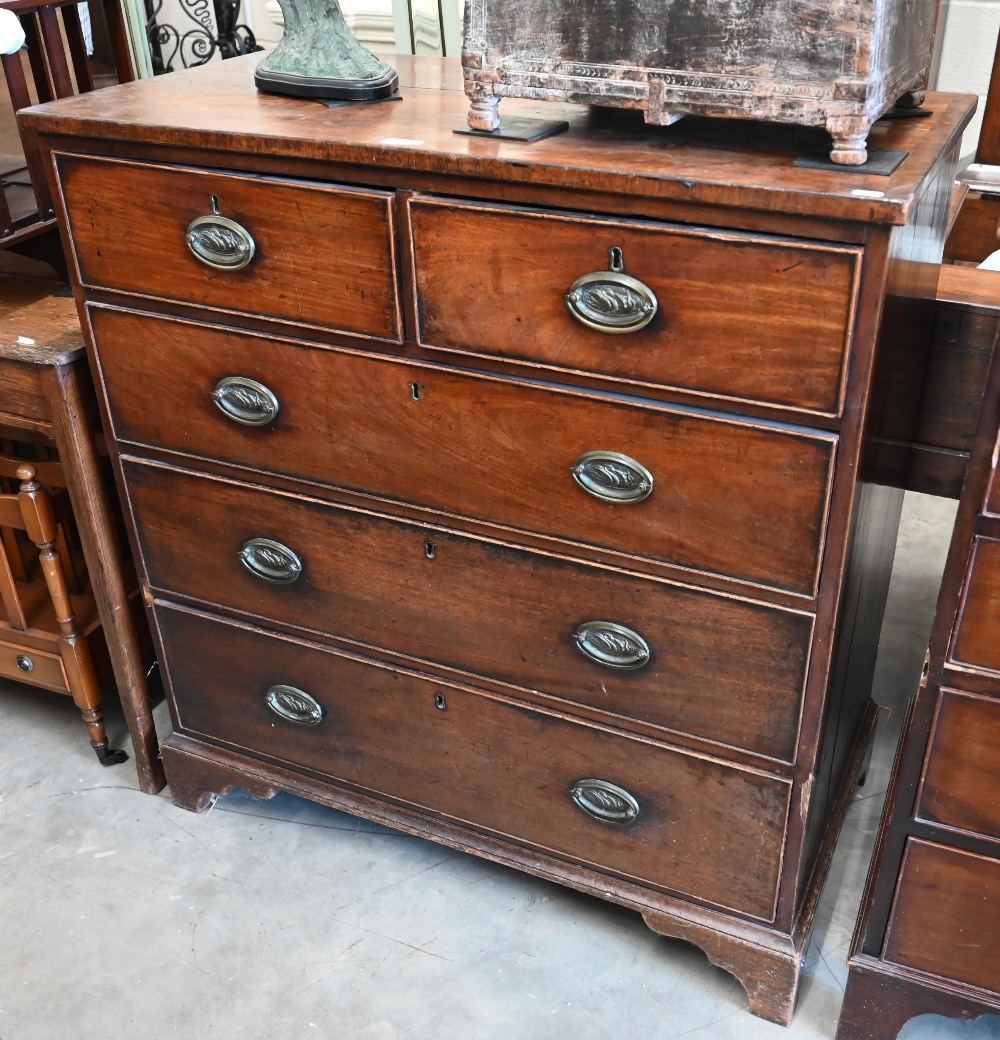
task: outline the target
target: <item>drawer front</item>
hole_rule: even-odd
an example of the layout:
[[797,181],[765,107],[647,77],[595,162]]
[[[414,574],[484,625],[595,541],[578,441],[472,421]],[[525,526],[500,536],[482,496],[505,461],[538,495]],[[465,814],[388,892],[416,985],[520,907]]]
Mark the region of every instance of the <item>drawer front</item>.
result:
[[[57,155],[57,165],[82,284],[307,324],[394,341],[401,340],[390,194],[180,168]],[[191,222],[213,215],[213,196],[222,217],[248,232],[254,244],[252,259],[240,269],[218,269],[198,258],[188,243]],[[218,236],[224,234],[227,251],[239,232],[209,223],[199,229],[197,251],[210,259],[222,250]],[[226,257],[245,258],[246,250],[225,252]]]
[[0,364],[0,413],[38,420],[48,420],[49,408],[41,383],[42,366],[32,365],[3,360]]
[[60,657],[33,649],[27,649],[16,644],[0,643],[0,676],[20,681],[59,692],[69,692],[69,686]]
[[[384,517],[126,461],[125,472],[147,574],[153,587],[390,650],[786,761],[793,760],[812,628],[812,617],[467,537],[434,527],[401,523]],[[289,583],[278,583],[241,562],[241,547],[262,536],[290,548],[301,563],[301,574]]]
[[886,939],[885,957],[896,963],[992,991],[998,990],[997,964],[1000,959],[1000,861],[916,839],[910,839],[907,845]]
[[[732,233],[689,230],[659,225],[544,214],[420,199],[409,202],[419,313],[419,341],[429,346],[507,358],[562,370],[591,372],[630,382],[683,389],[740,400],[760,401],[833,415],[840,411],[843,368],[852,322],[860,251]],[[648,318],[653,298],[657,309],[646,325],[624,332],[632,320],[631,303],[636,302],[634,325]],[[611,249],[620,250],[625,279],[611,269]],[[578,285],[577,280],[592,273],[601,276]],[[580,294],[580,303],[566,300],[571,292]]]
[[994,462],[992,471],[989,480],[985,508],[986,513],[995,516],[1000,516],[1000,436],[998,436],[993,455]]
[[1000,672],[1000,566],[1000,541],[983,537],[976,537],[966,578],[959,618],[952,644],[950,655],[954,663]]
[[[308,479],[510,527],[610,549],[625,554],[738,577],[810,595],[816,584],[835,438],[662,407],[641,407],[612,398],[574,394],[328,349],[311,348],[187,324],[99,310],[91,314],[118,437]],[[270,389],[279,407],[274,421],[253,428],[227,418],[213,400],[212,391],[232,376],[247,377]],[[653,492],[628,505],[614,499],[644,486]],[[609,464],[594,465],[593,452],[612,452]]]
[[926,820],[1000,839],[1000,700],[942,689],[935,719],[918,802],[918,816]]
[[[418,676],[214,620],[162,608],[157,611],[181,727],[388,797],[612,872],[765,919],[772,918],[790,786],[782,781],[496,700]],[[267,696],[277,685],[303,691],[318,703],[323,716],[311,726],[288,721],[268,705]],[[278,710],[315,722],[317,709],[278,690]],[[597,819],[574,802],[572,790],[584,780],[604,781],[623,793],[586,785],[576,795],[593,811],[613,816],[619,822]]]

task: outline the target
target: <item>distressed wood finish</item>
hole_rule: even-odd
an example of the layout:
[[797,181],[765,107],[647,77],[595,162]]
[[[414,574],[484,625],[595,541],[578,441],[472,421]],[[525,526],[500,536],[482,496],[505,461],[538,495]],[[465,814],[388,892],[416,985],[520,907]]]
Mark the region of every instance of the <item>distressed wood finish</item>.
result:
[[1000,423],[1000,353],[994,350],[931,635],[926,673],[906,718],[854,941],[838,1040],[891,1040],[913,1016],[932,1013],[968,1018],[1000,1010],[1000,988],[996,968],[1000,937],[1000,775],[995,764],[1000,731],[1000,674],[986,670],[996,661],[995,566],[993,547],[1000,538],[1000,520],[983,512],[988,489],[996,479],[997,458],[995,451]]
[[[608,220],[600,221],[527,210],[493,209],[417,197],[408,202],[418,301],[418,342],[457,354],[496,355],[544,367],[551,372],[580,370],[606,373],[625,385],[660,384],[738,400],[754,400],[834,416],[840,411],[843,365],[853,313],[859,251],[810,243]],[[621,248],[626,273],[652,289],[660,306],[647,328],[614,336],[587,327],[573,317],[565,298],[576,278],[608,270],[610,249]]]
[[[580,108],[524,105],[526,115],[566,114],[569,133],[529,146],[453,135],[466,105],[446,62],[399,61],[404,104],[334,110],[250,91],[251,65],[238,59],[94,99],[39,108],[25,117],[62,162],[196,167],[205,179],[238,171],[282,203],[289,180],[392,192],[404,343],[359,339],[338,323],[291,325],[281,300],[309,290],[296,281],[274,285],[268,305],[223,313],[160,283],[142,294],[76,285],[165,662],[176,728],[163,747],[175,801],[195,809],[236,785],[262,796],[289,790],[633,907],[656,931],[693,940],[742,982],[753,1014],[788,1023],[816,906],[874,717],[869,692],[901,495],[861,481],[866,436],[883,429],[883,401],[906,366],[903,340],[931,330],[918,307],[944,243],[955,160],[969,102],[931,98],[932,118],[880,128],[881,140],[911,153],[889,179],[792,167],[809,133],[695,120],[679,139],[635,119],[603,119]],[[681,362],[666,339],[645,338],[648,367],[628,368],[628,336],[607,336],[602,350],[575,324],[554,356],[573,279],[622,248],[625,273],[661,280],[655,262],[675,255],[676,315],[664,281],[661,324],[689,354]],[[584,744],[609,766],[675,789],[679,850],[665,827],[630,845],[624,829],[568,830],[546,809],[552,788],[603,777],[577,756]],[[285,733],[239,711],[232,679],[270,689],[277,660],[349,679],[323,689],[353,730],[339,746],[335,726]],[[652,641],[651,669],[595,679],[569,641],[588,608]],[[537,249],[539,278],[492,262],[495,282],[464,259],[528,212],[559,246],[526,234],[520,253]],[[237,425],[212,402],[213,389],[235,375],[263,385],[235,401],[263,425]],[[748,291],[708,301],[702,283],[719,282],[725,256],[752,258],[736,278]],[[762,309],[750,297],[774,298],[759,268],[772,249],[789,296]],[[374,722],[409,739],[387,755],[360,738]],[[461,790],[441,790],[453,760],[479,797],[474,813]],[[450,716],[453,698],[463,714],[454,745],[429,742]],[[462,218],[430,242],[424,217],[432,211]],[[503,738],[489,756],[464,742],[487,726]],[[286,581],[265,586],[242,574],[236,552],[247,552],[260,573]],[[360,757],[378,759],[392,785],[362,778]],[[588,254],[599,228],[621,237]],[[634,654],[634,642],[609,640],[604,652]],[[504,831],[522,801],[534,818]],[[535,320],[536,346],[518,328]],[[285,691],[278,704],[310,705]],[[80,247],[85,270],[98,246]],[[561,248],[568,277],[555,278]]]
[[727,0],[707,6],[679,0],[626,0],[586,6],[548,0],[467,0],[463,62],[471,128],[489,131],[499,126],[498,102],[506,97],[558,100],[642,110],[650,123],[668,125],[686,114],[747,118],[825,127],[834,138],[833,161],[853,165],[866,162],[866,140],[871,124],[907,92],[920,92],[903,100],[910,105],[921,99],[929,68],[937,9],[935,0],[880,0],[876,3],[805,4],[800,0]]
[[[563,559],[471,538],[431,525],[402,524],[376,514],[345,509],[129,462],[124,465],[150,585],[160,590],[305,629],[315,629],[320,618],[325,633],[369,648],[379,647],[519,687],[519,697],[544,695],[609,712],[625,725],[637,721],[793,762],[811,637],[812,616]],[[648,643],[650,659],[636,670],[624,670],[589,659],[573,640],[579,626],[604,620],[632,629]],[[269,584],[252,575],[239,561],[240,546],[256,536],[275,537],[303,559],[303,576],[291,585]]]
[[[814,593],[836,438],[697,413],[502,381],[340,351],[317,349],[211,329],[95,310],[91,317],[119,440],[190,452],[257,470],[272,470],[434,510],[613,550],[641,569],[647,559],[728,575],[809,597]],[[585,452],[611,451],[638,461],[653,475],[653,492],[643,501],[626,505],[598,500],[575,482],[570,472]],[[233,374],[252,378],[270,388],[281,404],[276,421],[260,429],[241,426],[223,417],[210,396],[220,379]]]

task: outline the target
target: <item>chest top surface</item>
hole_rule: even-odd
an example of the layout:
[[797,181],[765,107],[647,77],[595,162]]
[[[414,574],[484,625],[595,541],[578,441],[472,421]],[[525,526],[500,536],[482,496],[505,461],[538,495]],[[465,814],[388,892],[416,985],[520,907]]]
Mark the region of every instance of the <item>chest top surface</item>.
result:
[[794,167],[796,157],[828,147],[828,137],[821,131],[742,121],[687,118],[670,127],[646,126],[639,112],[605,111],[572,105],[515,101],[514,116],[567,120],[569,132],[533,144],[454,134],[464,126],[467,104],[457,60],[396,56],[403,101],[331,109],[318,102],[258,93],[252,82],[258,56],[247,56],[74,97],[21,111],[22,123],[39,132],[101,139],[105,141],[351,165],[412,174],[428,174],[751,209],[865,223],[905,224],[936,157],[962,132],[974,109],[975,97],[957,94],[930,94],[925,103],[932,117],[887,120],[875,125],[871,146],[908,151],[908,156],[890,177],[876,176],[854,166],[832,171]]

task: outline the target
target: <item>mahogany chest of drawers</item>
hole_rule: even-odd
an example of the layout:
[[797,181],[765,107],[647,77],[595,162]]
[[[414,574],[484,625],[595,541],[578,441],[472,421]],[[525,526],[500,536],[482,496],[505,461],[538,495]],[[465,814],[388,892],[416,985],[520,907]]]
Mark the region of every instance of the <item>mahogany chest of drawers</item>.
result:
[[195,810],[232,786],[263,796],[289,790],[636,908],[654,930],[693,941],[743,982],[754,1013],[788,1022],[817,897],[873,717],[868,696],[901,493],[861,481],[865,435],[877,430],[879,388],[914,327],[907,301],[931,295],[967,98],[933,98],[934,116],[885,131],[910,157],[891,179],[791,169],[797,142],[785,131],[747,143],[718,123],[678,148],[664,149],[657,128],[592,126],[584,109],[568,109],[569,134],[530,146],[453,136],[465,106],[456,64],[399,59],[404,102],[340,110],[253,92],[251,62],[236,60],[34,109],[23,118],[44,144],[176,724],[162,751],[174,801]]
[[893,1040],[911,1017],[930,1013],[967,1018],[1000,1011],[1000,637],[1000,355],[994,351],[979,427],[970,460],[937,607],[923,680],[909,710],[894,770],[855,939],[838,1040]]

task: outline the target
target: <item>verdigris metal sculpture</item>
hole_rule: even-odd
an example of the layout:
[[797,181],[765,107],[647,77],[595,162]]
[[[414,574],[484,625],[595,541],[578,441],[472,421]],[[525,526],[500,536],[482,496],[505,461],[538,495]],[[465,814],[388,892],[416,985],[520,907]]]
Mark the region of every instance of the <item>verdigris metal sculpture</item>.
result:
[[347,23],[337,0],[279,0],[285,23],[282,39],[272,53],[260,62],[255,72],[255,85],[262,91],[331,100],[376,100],[392,96],[398,87],[398,78],[394,69],[359,43]]

